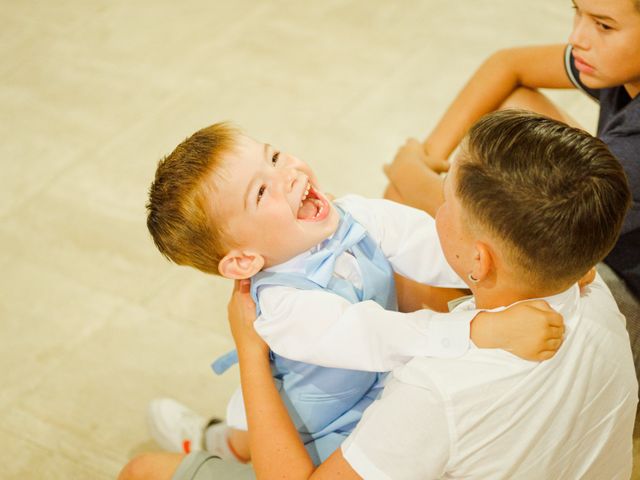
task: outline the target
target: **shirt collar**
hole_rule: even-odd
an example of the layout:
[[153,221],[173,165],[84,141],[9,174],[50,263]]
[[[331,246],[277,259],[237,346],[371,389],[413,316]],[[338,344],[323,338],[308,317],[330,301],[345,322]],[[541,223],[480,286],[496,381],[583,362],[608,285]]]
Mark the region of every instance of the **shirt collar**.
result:
[[263,270],[267,272],[305,272],[305,263],[310,255],[325,247],[329,241],[335,234],[335,232],[321,242],[310,249],[286,261],[276,265],[274,265]]
[[[575,319],[579,304],[580,292],[577,282],[566,290],[558,294],[546,297],[535,298],[519,301],[507,306],[498,307],[493,309],[482,309],[488,311],[497,312],[502,311],[516,304],[531,300],[545,300],[552,308],[563,316],[566,326],[573,324],[573,319]],[[461,303],[455,310],[471,310],[476,309],[475,298],[471,298],[469,301]]]
[[304,252],[284,262],[267,268],[262,271],[268,272],[304,272],[305,268],[305,263],[307,259],[316,248],[316,246],[310,250]]

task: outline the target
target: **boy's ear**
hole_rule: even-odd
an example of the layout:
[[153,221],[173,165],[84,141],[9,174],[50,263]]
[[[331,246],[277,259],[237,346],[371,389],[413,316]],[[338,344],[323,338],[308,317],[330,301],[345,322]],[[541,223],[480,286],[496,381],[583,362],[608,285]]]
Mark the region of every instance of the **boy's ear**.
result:
[[475,245],[475,253],[474,264],[472,273],[473,277],[479,281],[487,278],[495,267],[495,261],[492,249],[489,245],[481,241],[477,241]]
[[261,270],[264,266],[264,259],[262,255],[251,252],[247,252],[239,250],[233,250],[226,255],[220,260],[218,267],[220,274],[224,277],[238,280],[250,278]]

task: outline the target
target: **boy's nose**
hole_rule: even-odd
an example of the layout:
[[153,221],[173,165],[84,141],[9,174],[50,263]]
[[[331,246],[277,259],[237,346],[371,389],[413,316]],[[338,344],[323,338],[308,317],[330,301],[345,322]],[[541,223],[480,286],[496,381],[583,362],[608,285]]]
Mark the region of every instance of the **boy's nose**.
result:
[[580,15],[576,15],[574,22],[573,28],[568,40],[571,45],[581,50],[588,50],[589,46],[588,41],[587,29],[590,27],[586,23],[586,19]]
[[283,168],[279,170],[280,175],[280,179],[282,183],[283,189],[287,192],[291,191],[295,182],[298,177],[298,171],[292,168]]

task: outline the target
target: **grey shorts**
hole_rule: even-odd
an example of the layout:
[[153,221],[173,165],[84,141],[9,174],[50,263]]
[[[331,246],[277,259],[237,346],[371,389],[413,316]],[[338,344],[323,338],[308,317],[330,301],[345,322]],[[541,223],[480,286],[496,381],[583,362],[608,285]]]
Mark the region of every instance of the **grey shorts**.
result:
[[252,480],[256,478],[251,465],[235,463],[222,460],[218,457],[206,452],[199,451],[191,453],[185,457],[174,474],[171,480]]

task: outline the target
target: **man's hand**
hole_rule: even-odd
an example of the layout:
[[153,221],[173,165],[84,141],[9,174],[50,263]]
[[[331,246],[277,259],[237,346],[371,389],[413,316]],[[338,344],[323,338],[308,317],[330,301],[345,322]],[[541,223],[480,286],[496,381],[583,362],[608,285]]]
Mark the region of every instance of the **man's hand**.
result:
[[476,345],[481,348],[498,348],[506,350],[526,360],[537,361],[546,360],[554,356],[562,343],[564,331],[564,324],[562,316],[554,310],[544,300],[534,300],[516,304],[501,312],[481,312],[473,320],[471,326],[471,338]]
[[254,328],[254,323],[256,319],[256,307],[254,302],[250,295],[250,280],[236,280],[234,284],[234,289],[228,305],[228,319],[231,330],[239,355],[243,353],[252,351],[267,354],[269,350],[268,346],[256,332]]

